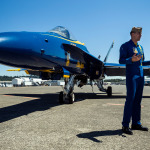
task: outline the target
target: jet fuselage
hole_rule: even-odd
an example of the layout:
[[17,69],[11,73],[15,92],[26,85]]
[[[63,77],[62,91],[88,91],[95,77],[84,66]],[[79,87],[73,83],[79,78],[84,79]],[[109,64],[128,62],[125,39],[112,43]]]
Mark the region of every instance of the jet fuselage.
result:
[[78,74],[81,69],[76,69],[77,62],[78,61],[71,58],[69,58],[69,62],[68,66],[66,66],[67,58],[67,56],[66,52],[63,47],[63,44],[70,44],[75,45],[80,48],[84,51],[88,52],[85,46],[81,44],[76,43],[76,41],[70,40],[56,34],[57,33],[45,32],[3,32],[5,33],[0,33],[0,63],[7,65],[29,69],[39,70],[46,69],[59,68],[64,66],[65,67],[69,70],[77,70]]

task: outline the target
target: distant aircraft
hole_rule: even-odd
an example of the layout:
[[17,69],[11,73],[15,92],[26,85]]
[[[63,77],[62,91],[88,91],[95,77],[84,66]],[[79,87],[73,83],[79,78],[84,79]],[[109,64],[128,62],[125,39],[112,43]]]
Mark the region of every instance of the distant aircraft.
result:
[[[64,76],[65,82],[64,91],[59,93],[59,102],[62,103],[67,100],[71,104],[74,102],[75,98],[73,91],[74,89],[74,85],[76,84],[80,87],[87,84],[87,78],[91,81],[95,81],[100,91],[106,92],[108,96],[112,96],[112,89],[110,85],[106,90],[103,86],[103,81],[105,74],[109,76],[125,76],[125,65],[110,63],[106,62],[110,51],[113,46],[113,42],[107,54],[106,58],[102,61],[90,54],[84,44],[74,39],[71,33],[65,28],[61,26],[59,26],[47,32],[8,32],[0,33],[0,63],[6,65],[22,68],[23,69],[13,69],[9,71],[19,71],[24,70],[28,74],[39,75],[42,79],[46,80],[50,79],[54,80],[58,80]],[[145,75],[150,75],[150,66],[144,66]]]

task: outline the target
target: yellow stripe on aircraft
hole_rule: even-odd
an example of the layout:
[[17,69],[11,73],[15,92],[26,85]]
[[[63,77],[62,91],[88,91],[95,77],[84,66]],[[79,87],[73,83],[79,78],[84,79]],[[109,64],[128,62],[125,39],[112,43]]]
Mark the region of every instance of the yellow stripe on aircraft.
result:
[[69,75],[63,75],[64,78],[69,78],[71,76]]
[[42,72],[47,72],[52,73],[55,71],[48,69],[46,70],[38,70]]
[[80,42],[81,41],[75,41],[69,40],[65,38],[57,36],[47,34],[43,34],[41,35],[46,35],[51,36],[65,40],[70,42],[82,45],[86,45],[85,44]]
[[67,66],[69,66],[70,62],[70,60],[67,60],[66,65]]
[[28,74],[29,74],[28,70],[25,70],[25,73]]
[[67,56],[66,66],[69,66],[70,62],[70,53],[68,51]]
[[10,70],[6,70],[9,71],[21,71],[21,69],[8,69]]
[[84,68],[84,64],[82,63],[81,62],[80,68],[83,69]]
[[[23,70],[21,71],[25,71],[28,75],[29,74],[28,70],[33,71],[37,71],[46,72],[53,73],[54,71],[50,69],[44,70],[35,70],[29,69],[27,70]],[[6,71],[20,71],[22,70],[20,69],[10,69],[8,70]]]

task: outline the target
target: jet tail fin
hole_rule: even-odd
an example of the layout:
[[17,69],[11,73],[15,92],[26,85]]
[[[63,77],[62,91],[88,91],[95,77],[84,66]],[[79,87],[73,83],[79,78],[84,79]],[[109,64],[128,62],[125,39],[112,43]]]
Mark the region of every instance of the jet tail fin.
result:
[[104,62],[105,64],[107,60],[110,52],[113,47],[114,43],[114,41],[113,41],[110,47],[104,60]]

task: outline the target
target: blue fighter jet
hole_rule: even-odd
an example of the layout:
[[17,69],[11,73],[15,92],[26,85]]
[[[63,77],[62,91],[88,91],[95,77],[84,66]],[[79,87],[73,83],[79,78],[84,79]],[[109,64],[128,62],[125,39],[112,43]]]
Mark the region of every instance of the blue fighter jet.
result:
[[[70,32],[66,28],[59,26],[47,32],[8,32],[0,33],[0,63],[6,65],[22,68],[20,69],[9,70],[12,71],[19,71],[24,70],[28,74],[39,75],[42,79],[47,80],[49,79],[54,80],[58,80],[63,77],[65,80],[65,85],[63,91],[59,95],[59,102],[62,103],[67,100],[71,104],[74,102],[75,98],[73,90],[74,90],[74,85],[76,84],[80,87],[87,84],[87,80],[90,79],[90,81],[95,81],[100,91],[106,92],[108,96],[112,96],[112,88],[109,86],[106,90],[103,86],[103,81],[105,74],[109,76],[125,76],[125,65],[115,64],[111,63],[107,63],[107,58],[111,48],[113,47],[113,42],[110,48],[104,61],[102,61],[90,54],[84,44],[74,39]],[[145,69],[145,75],[150,75],[149,66],[145,66],[144,71]]]

